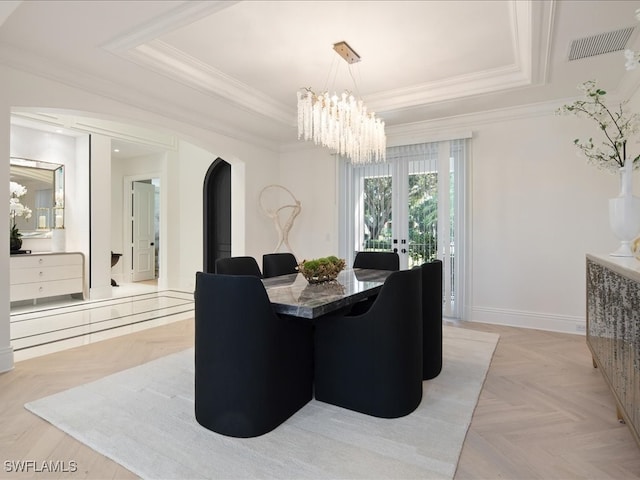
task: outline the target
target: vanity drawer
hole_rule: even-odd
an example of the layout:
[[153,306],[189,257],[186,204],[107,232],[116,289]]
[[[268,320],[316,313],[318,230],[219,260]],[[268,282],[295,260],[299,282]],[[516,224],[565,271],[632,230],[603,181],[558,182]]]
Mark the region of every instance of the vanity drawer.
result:
[[77,265],[63,265],[56,267],[26,268],[19,268],[11,269],[10,274],[10,285],[15,285],[27,283],[32,283],[53,281],[77,278],[82,278],[83,274],[82,264]]
[[11,286],[11,301],[17,301],[30,299],[34,299],[52,296],[63,295],[71,293],[81,293],[83,290],[83,283],[82,278],[35,283],[26,283]]
[[82,254],[49,254],[45,255],[30,255],[10,256],[10,263],[11,269],[33,268],[44,267],[55,267],[63,265],[78,265],[82,266],[83,262],[83,258]]

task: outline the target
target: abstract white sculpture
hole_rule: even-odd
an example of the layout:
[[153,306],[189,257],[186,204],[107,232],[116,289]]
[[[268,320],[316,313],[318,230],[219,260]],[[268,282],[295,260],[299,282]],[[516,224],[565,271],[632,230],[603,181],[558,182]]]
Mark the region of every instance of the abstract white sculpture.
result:
[[[272,219],[279,236],[279,241],[273,252],[275,253],[285,244],[289,251],[295,255],[289,243],[289,233],[293,225],[295,218],[301,213],[301,202],[295,198],[292,192],[283,186],[274,184],[266,186],[260,193],[259,200],[260,206],[265,215]],[[292,204],[286,204],[273,209],[269,209],[264,206],[264,198],[266,191],[280,189],[284,191],[290,196],[294,203]],[[290,214],[282,225],[280,213],[290,208]]]

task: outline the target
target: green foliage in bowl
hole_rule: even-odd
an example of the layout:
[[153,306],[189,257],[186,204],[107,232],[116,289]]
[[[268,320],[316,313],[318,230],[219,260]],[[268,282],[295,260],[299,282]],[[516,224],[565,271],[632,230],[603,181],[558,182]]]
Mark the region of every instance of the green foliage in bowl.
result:
[[305,260],[298,265],[298,269],[303,275],[309,283],[320,283],[335,280],[340,272],[345,268],[345,260],[333,256],[329,256],[310,260]]

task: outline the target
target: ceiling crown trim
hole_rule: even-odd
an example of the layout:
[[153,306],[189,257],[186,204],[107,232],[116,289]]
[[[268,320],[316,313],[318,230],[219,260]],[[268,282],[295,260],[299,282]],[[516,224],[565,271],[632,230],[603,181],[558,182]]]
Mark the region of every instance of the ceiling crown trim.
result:
[[204,2],[198,2],[188,1],[169,11],[141,25],[137,26],[134,30],[124,33],[104,44],[102,48],[113,53],[118,54],[129,50],[169,32],[198,20],[204,16],[212,14],[239,3],[239,1],[229,0],[212,0]]
[[[553,2],[510,1],[510,11],[515,61],[512,65],[436,82],[431,82],[366,96],[371,109],[380,112],[399,110],[461,97],[483,94],[540,83],[545,80],[549,53]],[[205,11],[199,7],[181,9],[178,13],[178,20],[172,23],[170,14],[157,18],[155,24],[150,22],[140,30],[121,37],[104,47],[144,68],[151,69],[198,91],[224,99],[230,103],[290,126],[295,122],[295,111],[286,105],[271,99],[271,97],[221,72],[178,49],[154,38],[167,31],[194,20],[205,13],[211,14],[238,2],[214,2],[213,6]]]
[[154,40],[127,52],[126,56],[131,60],[136,61],[153,70],[201,92],[221,98],[254,112],[259,113],[287,125],[293,125],[294,111],[290,109],[261,92],[198,60],[178,49],[158,40]]
[[416,85],[402,89],[393,90],[379,94],[367,96],[367,102],[373,110],[380,112],[410,108],[427,104],[463,97],[489,93],[507,88],[512,88],[530,85],[531,81],[530,77],[525,76],[520,68],[515,64],[510,66],[433,82]]

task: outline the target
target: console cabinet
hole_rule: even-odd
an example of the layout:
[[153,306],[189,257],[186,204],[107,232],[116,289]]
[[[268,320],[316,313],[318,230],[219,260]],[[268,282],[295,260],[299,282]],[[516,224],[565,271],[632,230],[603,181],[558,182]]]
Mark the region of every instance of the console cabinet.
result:
[[618,418],[626,423],[640,447],[640,261],[634,258],[613,257],[606,255],[587,255],[586,268],[587,323],[586,334],[587,343],[591,351],[594,366],[599,369],[612,392],[617,404]]
[[70,294],[79,294],[84,300],[84,254],[77,252],[71,253],[48,253],[11,255],[10,260],[10,302],[32,299],[36,300],[42,298]]

